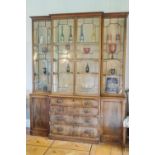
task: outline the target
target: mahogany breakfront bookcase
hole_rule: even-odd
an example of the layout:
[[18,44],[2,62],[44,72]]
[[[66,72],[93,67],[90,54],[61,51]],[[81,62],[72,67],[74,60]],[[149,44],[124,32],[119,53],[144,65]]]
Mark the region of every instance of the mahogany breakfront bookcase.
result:
[[30,95],[30,133],[33,135],[37,135],[48,136],[52,139],[78,141],[94,143],[109,141],[107,142],[122,142],[122,126],[125,115],[126,99],[124,92],[125,61],[126,41],[126,24],[128,13],[112,13],[91,12],[87,13],[52,14],[48,16],[38,16],[32,17],[32,30],[33,72],[33,91]]

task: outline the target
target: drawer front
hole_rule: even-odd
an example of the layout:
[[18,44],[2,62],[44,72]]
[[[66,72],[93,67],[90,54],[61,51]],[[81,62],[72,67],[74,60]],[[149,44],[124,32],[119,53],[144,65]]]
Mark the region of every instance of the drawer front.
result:
[[99,136],[99,133],[97,128],[83,127],[74,127],[73,135],[75,136],[84,137],[91,138],[95,138]]
[[71,107],[56,106],[51,106],[50,109],[51,114],[59,114],[68,115],[72,115],[87,116],[94,116],[98,115],[98,109],[96,108],[85,108],[73,107],[75,108]]
[[73,124],[73,116],[61,115],[50,115],[50,120],[52,123],[59,124]]
[[54,115],[55,114],[63,114],[65,109],[63,108],[65,107],[59,106],[60,107],[56,106],[51,106],[50,109],[50,114]]
[[71,136],[73,132],[73,126],[59,125],[54,124],[50,124],[50,130],[51,134],[57,134],[62,135]]
[[73,124],[77,125],[88,126],[98,126],[98,118],[92,117],[73,117]]
[[98,109],[96,108],[74,108],[74,113],[75,115],[84,116],[94,116],[98,115]]
[[51,98],[50,100],[50,104],[53,105],[60,105],[69,106],[73,106],[74,104],[74,103],[73,99],[67,98]]
[[74,113],[74,108],[73,107],[69,107],[57,106],[51,106],[50,109],[50,113],[53,115],[61,114],[60,115],[62,114],[63,115],[73,115]]
[[87,99],[83,99],[82,102],[82,106],[85,107],[99,107],[99,103],[98,100],[93,100]]

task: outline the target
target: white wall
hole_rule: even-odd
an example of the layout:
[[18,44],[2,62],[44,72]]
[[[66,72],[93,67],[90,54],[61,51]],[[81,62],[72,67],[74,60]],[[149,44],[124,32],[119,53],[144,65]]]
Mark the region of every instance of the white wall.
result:
[[[27,58],[26,65],[26,87],[27,91],[31,91],[32,89],[32,46],[31,35],[32,37],[31,30],[31,19],[28,17],[31,16],[46,15],[54,13],[60,13],[79,12],[91,12],[96,11],[109,12],[122,12],[129,11],[128,4],[128,0],[26,0],[27,4],[26,23],[26,32],[27,36],[26,41],[26,60]],[[128,88],[128,49],[127,51],[127,56],[126,75],[126,88]]]

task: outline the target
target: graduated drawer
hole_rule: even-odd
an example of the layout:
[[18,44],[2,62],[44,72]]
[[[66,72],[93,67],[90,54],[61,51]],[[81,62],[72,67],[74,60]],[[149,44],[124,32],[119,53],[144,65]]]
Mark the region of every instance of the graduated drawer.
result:
[[72,135],[73,131],[73,126],[65,125],[51,124],[50,125],[50,133],[53,134],[64,135],[68,136]]
[[76,126],[77,127],[74,126],[73,136],[85,137],[90,138],[95,138],[99,136],[99,132],[97,128],[86,127],[82,127]]
[[74,108],[72,107],[56,106],[51,106],[50,109],[50,115],[73,115],[74,111]]
[[74,113],[75,115],[84,116],[94,116],[98,115],[98,109],[96,108],[85,108],[87,107],[83,108],[76,107],[75,109],[74,107]]
[[50,120],[52,123],[59,124],[73,124],[73,116],[65,115],[50,115]]
[[99,107],[99,103],[98,100],[86,99],[82,99],[82,106],[87,107],[97,107],[98,108]]
[[84,126],[98,126],[98,118],[96,117],[80,117],[76,116],[78,117],[73,117],[73,123],[74,125],[78,125],[81,126],[79,125]]
[[56,106],[51,106],[50,109],[50,113],[52,114],[56,114],[71,115],[86,116],[94,116],[98,115],[98,109],[96,108],[87,108],[73,107],[75,108],[71,107]]
[[69,106],[73,106],[74,104],[74,100],[70,98],[51,98],[50,100],[50,104],[53,105],[59,105],[62,106],[60,105]]
[[98,104],[98,100],[88,99],[74,99],[74,106],[81,107],[93,107],[98,108],[99,102]]

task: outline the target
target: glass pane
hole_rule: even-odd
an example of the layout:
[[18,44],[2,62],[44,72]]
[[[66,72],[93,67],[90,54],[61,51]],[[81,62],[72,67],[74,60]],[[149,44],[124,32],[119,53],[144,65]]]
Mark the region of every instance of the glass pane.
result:
[[99,84],[98,86],[99,82],[98,84],[99,78],[99,65],[98,61],[87,60],[85,61],[77,61],[76,65],[77,63],[76,69],[77,67],[76,74],[76,94],[77,94],[96,95],[98,94],[98,90]]
[[60,59],[62,60],[55,60],[53,64],[53,92],[66,93],[72,93],[73,91],[73,66],[74,68],[73,62],[69,61],[65,59]]
[[40,21],[34,22],[33,26],[33,34],[34,38],[33,43],[33,54],[34,72],[34,90],[37,91],[50,91],[51,89],[51,44],[50,46],[51,40],[51,26],[50,21],[47,21],[43,20],[45,21]]
[[69,42],[72,43],[74,39],[74,32],[73,34],[74,30],[73,21],[74,20],[70,19],[65,20],[67,19],[63,20],[55,20],[54,23],[54,42],[57,43],[65,43]]
[[125,19],[123,18],[112,18],[108,19],[104,19],[104,43],[103,66],[103,77],[102,77],[104,85],[102,89],[102,93],[119,94],[121,94],[123,91],[123,72],[124,54],[124,43],[125,37],[124,39],[124,34],[125,28],[124,30]]
[[92,74],[93,75],[85,74],[77,74],[76,77],[76,94],[83,95],[97,95],[98,93],[98,75]]
[[98,42],[100,38],[99,37],[99,23],[100,25],[99,20],[100,22],[99,18],[81,18],[83,19],[78,19],[77,37],[77,41],[80,42],[90,42],[90,43],[94,42]]
[[77,64],[77,74],[99,74],[99,65],[98,61],[86,60],[84,61],[78,61]]

